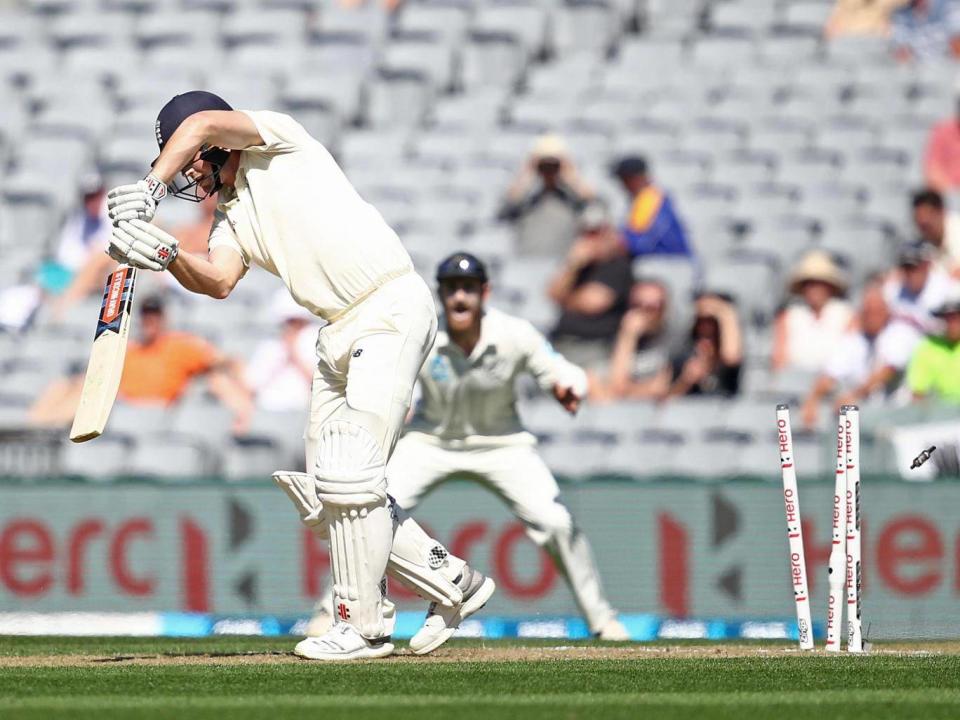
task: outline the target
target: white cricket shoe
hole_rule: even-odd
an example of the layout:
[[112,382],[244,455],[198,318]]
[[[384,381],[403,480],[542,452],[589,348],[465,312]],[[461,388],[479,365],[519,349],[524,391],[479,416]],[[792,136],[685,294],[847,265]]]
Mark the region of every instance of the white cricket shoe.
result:
[[334,661],[380,658],[392,655],[395,646],[390,642],[390,635],[376,640],[367,640],[350,624],[342,622],[336,624],[325,635],[318,637],[309,637],[297,644],[294,651],[297,656],[313,660]]
[[[327,597],[320,601],[315,608],[314,614],[308,622],[305,634],[309,637],[318,637],[327,633],[334,625],[335,619],[328,605],[332,605],[332,598]],[[385,626],[385,635],[393,635],[396,618],[396,609],[394,603],[387,598],[383,598],[382,609]]]
[[452,607],[444,607],[435,602],[430,604],[424,626],[410,639],[409,646],[415,655],[423,655],[435,650],[452,636],[462,621],[478,611],[484,606],[496,589],[495,582],[491,579],[465,565],[461,577],[457,584],[463,591],[463,599],[461,603]]
[[623,624],[617,617],[613,617],[603,627],[598,634],[599,639],[607,641],[615,641],[622,642],[631,640],[629,633]]

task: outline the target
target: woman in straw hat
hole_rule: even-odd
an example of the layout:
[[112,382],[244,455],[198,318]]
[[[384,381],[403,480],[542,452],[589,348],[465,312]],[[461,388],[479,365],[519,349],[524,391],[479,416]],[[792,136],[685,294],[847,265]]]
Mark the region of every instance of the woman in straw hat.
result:
[[829,253],[817,249],[805,255],[790,273],[789,292],[796,299],[777,315],[774,326],[773,370],[786,368],[811,371],[820,370],[834,348],[851,325],[854,315],[852,306],[844,298],[848,285],[847,277]]

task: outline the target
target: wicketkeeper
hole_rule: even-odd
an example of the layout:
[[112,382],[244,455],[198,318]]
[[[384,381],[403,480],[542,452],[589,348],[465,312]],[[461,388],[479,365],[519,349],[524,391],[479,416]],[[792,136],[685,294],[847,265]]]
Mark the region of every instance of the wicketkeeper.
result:
[[[383,578],[387,572],[422,596],[448,608],[454,623],[480,608],[494,591],[494,583],[452,556],[392,504],[386,493],[385,471],[410,403],[416,376],[434,340],[438,319],[431,291],[414,271],[410,257],[377,210],[359,196],[327,150],[288,115],[263,111],[234,111],[222,98],[196,90],[174,97],[160,112],[155,129],[160,151],[146,179],[108,192],[108,210],[114,225],[108,253],[120,262],[155,271],[167,270],[189,291],[225,299],[253,263],[280,277],[297,303],[329,323],[320,331],[308,426],[305,432],[307,475],[280,471],[274,477],[297,507],[304,522],[329,539],[337,622],[323,637],[309,638],[296,645],[297,654],[321,660],[384,657],[392,652],[389,615],[385,620]],[[176,239],[150,223],[166,194],[198,201],[216,192],[219,202],[210,235],[208,259],[179,251]],[[436,632],[426,627],[419,648],[433,644]]]

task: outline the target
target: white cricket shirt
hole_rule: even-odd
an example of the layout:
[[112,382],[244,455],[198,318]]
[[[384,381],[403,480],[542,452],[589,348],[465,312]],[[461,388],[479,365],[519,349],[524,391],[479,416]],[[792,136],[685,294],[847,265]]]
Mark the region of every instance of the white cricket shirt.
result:
[[331,323],[343,312],[389,280],[412,271],[412,261],[397,236],[374,207],[362,199],[328,151],[289,115],[265,111],[243,111],[253,120],[265,144],[242,150],[234,190],[223,188],[209,239],[209,248],[228,247],[240,253],[246,265],[252,262],[280,277],[297,303]]
[[419,373],[420,398],[407,431],[427,434],[443,444],[482,446],[536,443],[534,436],[523,429],[516,407],[515,381],[523,373],[530,373],[545,392],[551,392],[555,382],[570,386],[582,397],[586,391],[586,376],[583,370],[569,362],[556,352],[546,338],[526,321],[488,307],[482,319],[480,339],[469,357],[441,330]]

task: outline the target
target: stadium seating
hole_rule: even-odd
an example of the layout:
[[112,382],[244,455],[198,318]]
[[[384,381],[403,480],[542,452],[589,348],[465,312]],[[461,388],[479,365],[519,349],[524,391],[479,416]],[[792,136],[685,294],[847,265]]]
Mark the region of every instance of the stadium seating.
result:
[[[556,316],[543,291],[556,261],[514,258],[510,229],[494,222],[496,202],[540,131],[563,133],[578,165],[619,216],[626,201],[608,175],[610,160],[630,151],[650,157],[654,175],[671,193],[700,253],[700,266],[644,261],[636,272],[666,279],[682,319],[684,300],[697,288],[725,291],[736,298],[748,326],[744,397],[724,411],[728,424],[750,437],[705,437],[720,415],[680,403],[652,416],[644,405],[588,410],[582,421],[602,435],[549,444],[548,457],[567,472],[603,469],[655,475],[671,467],[695,476],[710,474],[712,457],[738,457],[714,472],[760,471],[770,411],[767,400],[779,393],[799,396],[810,378],[767,377],[761,363],[769,354],[769,324],[783,297],[783,275],[798,255],[816,243],[842,257],[856,282],[889,264],[894,239],[907,230],[907,191],[919,178],[920,157],[928,125],[952,109],[952,65],[896,66],[883,39],[821,39],[830,3],[810,0],[706,0],[702,2],[635,0],[408,0],[392,18],[372,2],[353,10],[317,0],[213,0],[152,3],[139,0],[29,0],[0,9],[0,267],[3,286],[28,275],[53,252],[58,224],[75,201],[81,175],[97,167],[111,182],[137,177],[153,154],[152,117],[169,95],[198,86],[219,92],[237,107],[283,109],[297,117],[334,152],[358,187],[402,234],[420,272],[430,278],[437,259],[457,247],[467,247],[492,261],[496,302],[547,329]],[[273,451],[289,458],[294,449],[278,431],[228,450],[226,466],[210,453],[229,436],[229,416],[192,400],[170,422],[175,435],[152,447],[127,438],[65,453],[66,472],[146,471],[166,450],[184,453],[173,475],[220,469],[235,480],[248,468],[263,473]],[[225,306],[187,298],[179,300],[184,324],[242,349],[270,320],[257,314],[276,284],[256,269],[238,286],[239,303]],[[69,332],[53,343],[42,311],[35,327],[16,340],[16,353],[83,355],[92,316],[85,305],[59,324]],[[36,374],[20,370],[6,374],[0,392],[12,398],[41,386]],[[648,422],[681,435],[644,439],[615,429]],[[557,421],[534,410],[527,416],[533,430],[546,436]],[[22,417],[13,401],[0,405],[0,418]],[[4,344],[3,366],[13,361],[14,347]]]

